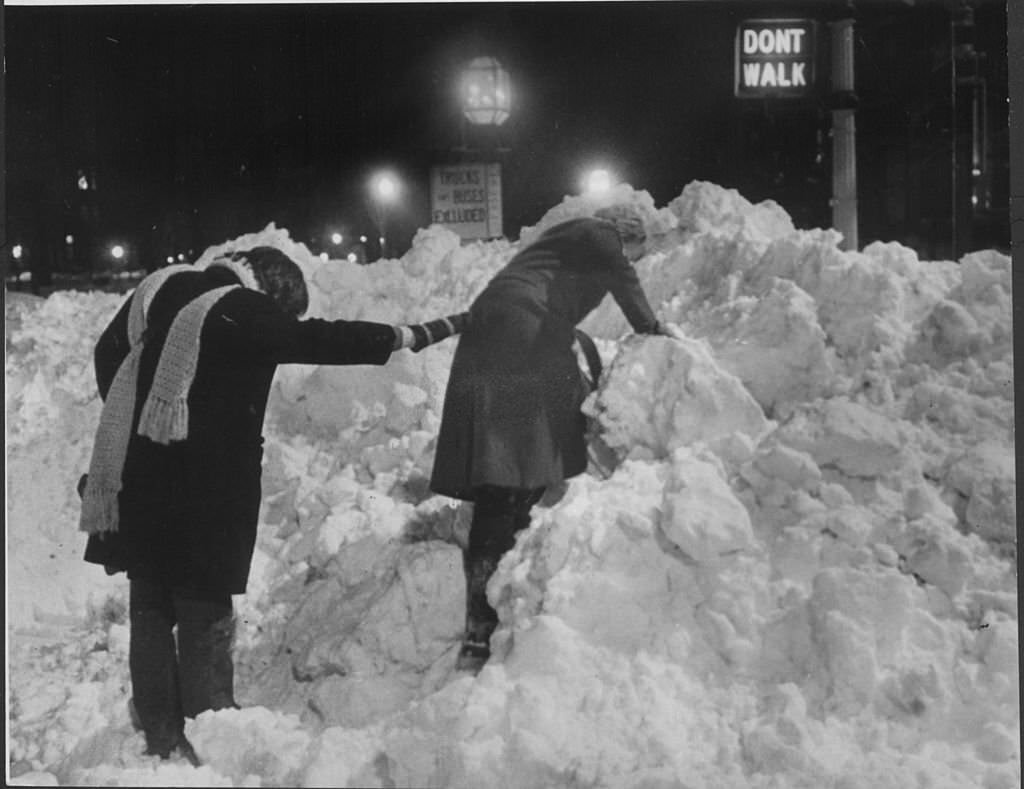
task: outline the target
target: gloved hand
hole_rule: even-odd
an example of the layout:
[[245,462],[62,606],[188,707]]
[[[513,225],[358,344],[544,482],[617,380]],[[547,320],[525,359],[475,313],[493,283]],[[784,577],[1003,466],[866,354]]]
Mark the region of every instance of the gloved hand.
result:
[[418,352],[430,345],[453,335],[461,333],[468,323],[469,314],[465,312],[421,324],[415,324],[397,327],[402,336],[400,345],[397,347],[409,348],[414,352]]

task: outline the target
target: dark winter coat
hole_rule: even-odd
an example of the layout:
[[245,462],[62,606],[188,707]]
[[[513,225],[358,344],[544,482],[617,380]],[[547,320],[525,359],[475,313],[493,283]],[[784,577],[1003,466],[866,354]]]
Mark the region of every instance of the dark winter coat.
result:
[[[179,310],[202,292],[237,282],[234,274],[221,267],[172,274],[152,301],[140,365],[136,407],[119,496],[119,531],[89,538],[85,560],[126,570],[130,578],[144,578],[196,590],[234,594],[245,592],[255,540],[261,496],[262,425],[276,365],[283,363],[332,364],[384,364],[392,351],[395,336],[390,324],[296,319],[285,314],[268,295],[238,287],[219,300],[206,317],[201,334],[197,370],[189,396],[189,432],[186,440],[162,446],[135,432],[170,323]],[[105,398],[118,367],[128,353],[127,320],[130,298],[100,337],[95,353],[95,368],[100,395]]]
[[586,392],[572,347],[574,327],[610,292],[637,333],[655,332],[658,324],[611,222],[584,217],[564,222],[545,231],[535,242],[521,251],[497,274],[471,306],[469,325],[460,337],[448,383],[431,484],[432,491],[457,498],[472,499],[474,489],[484,484],[531,490],[554,485],[586,469],[585,420],[579,409]]

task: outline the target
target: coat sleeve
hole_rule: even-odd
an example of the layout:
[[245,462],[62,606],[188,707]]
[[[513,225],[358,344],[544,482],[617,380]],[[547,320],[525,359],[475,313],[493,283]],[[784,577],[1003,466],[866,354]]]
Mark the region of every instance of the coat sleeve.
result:
[[212,355],[222,354],[229,359],[247,358],[263,362],[278,364],[294,363],[338,365],[369,364],[381,365],[388,361],[395,343],[395,331],[391,325],[373,322],[292,318],[277,307],[269,297],[254,291],[239,291],[225,297],[223,309],[214,309],[204,329],[205,352]]
[[101,399],[105,400],[116,373],[130,349],[127,329],[129,312],[132,298],[128,298],[108,325],[101,335],[94,350],[94,370]]
[[640,333],[654,333],[657,329],[657,320],[643,290],[634,267],[622,252],[622,245],[614,229],[599,228],[595,235],[597,254],[607,279],[607,287],[635,332]]

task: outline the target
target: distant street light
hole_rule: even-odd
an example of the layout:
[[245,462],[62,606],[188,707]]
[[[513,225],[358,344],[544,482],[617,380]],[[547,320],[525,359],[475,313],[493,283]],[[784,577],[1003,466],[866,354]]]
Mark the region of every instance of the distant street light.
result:
[[23,252],[23,248],[21,244],[17,244],[12,247],[11,252],[13,258],[17,260],[22,258]]
[[122,245],[118,244],[114,244],[110,249],[110,253],[112,257],[116,260],[120,261],[124,258],[126,253],[125,249]]
[[382,258],[386,257],[387,249],[387,222],[389,209],[398,203],[401,190],[401,184],[397,177],[391,173],[386,171],[375,173],[370,182],[371,202],[374,220],[380,235],[380,254]]
[[74,242],[74,236],[70,234],[69,234],[65,236],[65,243],[68,245],[72,245]]
[[340,245],[343,241],[343,235],[337,232],[333,232],[331,236],[331,242],[335,245]]
[[583,179],[583,190],[584,194],[593,195],[605,193],[611,189],[615,180],[610,172],[605,169],[594,169],[586,173]]

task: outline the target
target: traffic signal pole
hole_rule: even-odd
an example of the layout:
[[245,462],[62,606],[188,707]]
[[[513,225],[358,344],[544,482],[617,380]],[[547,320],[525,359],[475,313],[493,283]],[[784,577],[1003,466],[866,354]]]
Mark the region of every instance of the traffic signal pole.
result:
[[858,250],[856,164],[855,101],[844,101],[843,97],[854,97],[854,76],[853,19],[843,19],[831,23],[831,88],[835,100],[832,111],[832,139],[833,149],[832,196],[831,200],[833,227],[843,234],[842,248],[848,250]]

